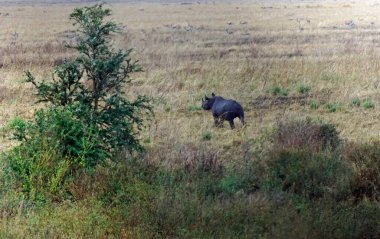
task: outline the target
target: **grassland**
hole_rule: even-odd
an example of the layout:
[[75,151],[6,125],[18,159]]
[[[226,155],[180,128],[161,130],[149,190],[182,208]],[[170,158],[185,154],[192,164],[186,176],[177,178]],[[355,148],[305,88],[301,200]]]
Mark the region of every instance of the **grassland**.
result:
[[[124,26],[122,34],[115,37],[115,46],[121,48],[134,48],[133,57],[141,62],[145,72],[136,74],[127,92],[131,98],[139,94],[145,94],[155,99],[155,121],[140,135],[147,149],[144,159],[156,167],[172,170],[191,165],[201,157],[216,159],[227,168],[242,165],[248,160],[259,160],[262,153],[274,144],[269,138],[279,122],[309,118],[334,124],[344,141],[370,142],[379,140],[380,124],[376,121],[380,116],[379,86],[380,82],[380,5],[373,1],[343,3],[334,1],[294,2],[258,2],[181,4],[145,3],[130,4],[114,3],[109,7],[113,9],[113,19]],[[63,62],[64,57],[70,58],[74,53],[64,47],[65,43],[75,42],[74,28],[67,18],[77,4],[5,4],[0,3],[0,126],[5,126],[7,122],[15,117],[31,118],[35,109],[42,106],[34,104],[33,87],[22,82],[24,70],[31,70],[39,79],[49,79],[54,66]],[[107,207],[85,193],[92,192],[84,183],[80,186],[76,185],[78,202],[68,202],[36,210],[22,200],[17,201],[19,194],[9,195],[2,202],[2,237],[35,237],[60,238],[59,234],[64,233],[62,237],[123,237],[128,238],[157,236],[146,228],[136,226],[140,214],[132,209],[128,218],[120,212],[105,213]],[[200,110],[201,97],[212,93],[239,100],[245,109],[247,126],[243,127],[237,122],[237,129],[214,128],[211,113]],[[236,195],[216,205],[200,209],[225,217],[218,210],[218,206],[233,209],[232,203],[242,210],[231,215],[244,215],[242,204],[249,204],[248,213],[259,214],[265,225],[271,207],[279,207],[264,193],[260,192],[238,200]],[[300,231],[286,233],[286,221],[298,215],[296,210],[285,207],[277,211],[281,215],[287,215],[285,221],[276,222],[279,227],[271,229],[274,234],[256,233],[264,238],[280,238],[286,235],[320,237],[322,234],[308,234],[309,228],[301,226],[302,220],[309,221],[312,213],[295,221],[295,225]],[[189,234],[169,231],[170,225],[161,225],[162,237],[233,237],[229,234],[207,232],[207,222],[201,222],[207,234]],[[166,205],[162,197],[158,202],[165,211],[155,213],[170,218],[173,225],[179,220],[185,224],[186,219],[175,218],[175,203]],[[129,188],[139,199],[153,197],[149,187],[144,184],[148,190]],[[6,138],[1,138],[0,151],[5,151],[15,143]],[[119,223],[107,234],[107,228],[109,221]],[[204,216],[216,228],[224,225]],[[189,205],[197,205],[197,199],[190,196],[188,200]],[[329,218],[335,211],[330,209],[323,217]],[[96,180],[102,181],[108,172],[103,172]],[[113,177],[129,180],[128,176],[124,177],[116,173]],[[365,107],[364,101],[373,102],[371,106]],[[245,228],[247,235],[253,235],[249,229]],[[35,227],[48,228],[40,231]],[[357,234],[346,234],[342,234],[353,237]]]

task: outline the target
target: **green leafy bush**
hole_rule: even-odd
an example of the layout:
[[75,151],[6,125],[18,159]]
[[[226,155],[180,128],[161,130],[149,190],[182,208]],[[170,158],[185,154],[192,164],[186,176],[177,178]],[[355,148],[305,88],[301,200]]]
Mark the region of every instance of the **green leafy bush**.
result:
[[76,8],[70,18],[78,28],[79,43],[70,47],[77,51],[77,57],[64,63],[55,69],[53,80],[38,82],[30,72],[26,72],[26,81],[32,83],[36,88],[38,97],[40,102],[47,102],[55,106],[69,106],[74,109],[75,117],[96,127],[99,132],[101,145],[111,154],[120,150],[141,151],[142,147],[137,136],[144,125],[143,113],[153,113],[149,98],[145,96],[139,96],[133,101],[128,100],[125,96],[124,92],[126,84],[130,82],[130,73],[141,71],[141,66],[130,58],[132,48],[126,51],[114,49],[111,44],[111,36],[121,30],[113,21],[105,21],[111,14],[111,9],[103,9],[102,3],[91,7]]
[[18,127],[17,123],[14,128],[15,134],[22,139],[21,144],[15,147],[5,154],[5,159],[12,175],[16,178],[22,190],[30,199],[43,199],[47,196],[60,197],[67,192],[67,183],[75,173],[81,170],[93,168],[97,164],[105,160],[107,155],[105,150],[100,143],[99,137],[99,133],[96,128],[83,121],[76,119],[70,109],[63,107],[52,107],[47,109],[37,111],[34,120],[29,122],[25,127]]

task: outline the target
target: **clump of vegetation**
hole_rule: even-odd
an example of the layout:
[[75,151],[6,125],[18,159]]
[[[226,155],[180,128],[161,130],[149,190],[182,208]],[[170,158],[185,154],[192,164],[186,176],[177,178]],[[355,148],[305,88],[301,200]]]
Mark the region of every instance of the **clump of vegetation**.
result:
[[341,107],[339,103],[338,102],[332,103],[331,102],[327,104],[326,107],[328,111],[328,112],[333,113],[338,111],[339,109],[340,111],[340,107]]
[[370,100],[365,100],[363,103],[363,107],[366,109],[370,109],[375,107],[375,104]]
[[200,111],[202,110],[202,107],[201,106],[197,106],[191,105],[192,106],[188,106],[188,110],[189,112]]
[[29,198],[43,200],[47,198],[64,197],[66,193],[68,183],[72,180],[74,175],[85,168],[92,168],[106,159],[106,155],[99,140],[99,130],[94,126],[77,119],[71,111],[64,107],[55,107],[48,110],[41,110],[36,113],[34,121],[27,122],[25,127],[19,127],[18,123],[14,128],[14,136],[18,138],[22,143],[11,150],[6,154],[5,158],[11,171],[9,173],[21,183],[20,186],[22,190]]
[[288,90],[280,87],[281,86],[274,86],[272,87],[268,89],[267,88],[267,93],[268,93],[273,96],[288,96]]
[[327,123],[317,123],[313,122],[309,119],[301,120],[289,122],[279,122],[276,130],[273,136],[273,140],[277,148],[296,148],[300,149],[305,148],[312,148],[316,150],[321,150],[330,149],[334,150],[338,148],[341,144],[341,140],[339,134],[334,125]]
[[30,71],[26,71],[26,81],[32,83],[36,88],[39,101],[48,103],[48,107],[37,111],[33,120],[24,124],[19,122],[13,125],[14,137],[22,142],[5,156],[11,170],[21,183],[22,191],[34,198],[39,193],[44,196],[65,190],[65,186],[75,175],[83,170],[92,169],[106,160],[114,159],[125,150],[130,152],[141,151],[143,148],[139,141],[138,134],[144,125],[143,114],[152,112],[150,101],[146,96],[139,96],[133,101],[126,99],[124,91],[125,85],[130,82],[130,74],[141,70],[140,66],[130,58],[131,49],[126,51],[120,50],[115,51],[111,44],[111,35],[120,31],[119,27],[111,21],[106,21],[106,17],[111,16],[111,11],[103,8],[102,3],[91,7],[76,8],[69,18],[78,26],[79,42],[75,45],[69,46],[77,51],[77,57],[62,64],[55,69],[52,80],[38,82]]
[[327,198],[331,197],[340,198],[346,197],[349,193],[349,176],[351,173],[349,166],[341,162],[340,159],[333,154],[319,152],[308,149],[297,149],[285,148],[279,150],[274,154],[272,154],[266,163],[267,167],[267,171],[262,184],[269,190],[276,189],[302,196],[308,199],[314,199],[323,197]]
[[212,136],[211,132],[207,131],[208,132],[204,132],[202,135],[202,139],[205,141],[211,140]]
[[351,101],[351,105],[355,107],[359,107],[361,103],[360,99],[356,98]]
[[[308,199],[312,199],[324,197],[342,197],[349,194],[349,180],[350,168],[337,157],[338,149],[342,142],[336,129],[333,125],[329,124],[312,122],[310,119],[287,122],[280,122],[273,136],[274,147],[270,151],[266,160],[261,163],[265,164],[257,172],[260,176],[260,185],[268,190],[281,190],[288,193],[290,192],[299,195]],[[338,172],[342,174],[340,177],[335,177]],[[336,191],[331,191],[332,188],[340,188]]]
[[311,88],[309,85],[301,84],[297,86],[297,92],[300,94],[306,94],[310,92]]
[[320,105],[319,101],[313,100],[312,100],[309,105],[310,108],[314,110],[317,110],[318,109]]
[[363,199],[365,198],[377,201],[380,200],[380,192],[377,190],[380,186],[380,177],[379,170],[380,160],[378,156],[380,153],[380,141],[374,141],[376,142],[362,144],[358,143],[349,143],[344,147],[343,156],[346,161],[351,163],[354,165],[356,172],[355,178],[353,178],[352,191],[353,196],[357,199]]

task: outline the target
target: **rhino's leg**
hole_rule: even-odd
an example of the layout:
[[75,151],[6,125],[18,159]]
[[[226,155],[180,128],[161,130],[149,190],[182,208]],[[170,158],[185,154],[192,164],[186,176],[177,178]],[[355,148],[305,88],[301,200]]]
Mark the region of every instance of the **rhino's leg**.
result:
[[224,123],[223,122],[222,123],[219,117],[215,117],[214,115],[214,121],[215,127],[222,127],[220,126]]
[[242,124],[245,125],[244,116],[239,116],[239,118]]
[[223,125],[224,122],[224,119],[220,118],[219,119],[218,127],[223,128],[224,127],[224,123]]
[[229,122],[231,129],[234,129],[235,128],[233,119],[229,121]]

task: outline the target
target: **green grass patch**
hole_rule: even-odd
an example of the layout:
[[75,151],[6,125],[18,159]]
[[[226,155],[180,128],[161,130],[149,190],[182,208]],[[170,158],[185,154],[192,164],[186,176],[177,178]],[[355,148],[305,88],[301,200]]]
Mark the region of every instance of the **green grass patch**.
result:
[[311,88],[309,85],[301,84],[297,86],[297,92],[300,94],[306,94],[310,92]]
[[375,108],[375,104],[370,100],[365,100],[363,103],[363,107],[366,109],[370,109]]
[[201,111],[202,109],[202,107],[201,106],[197,106],[191,105],[192,106],[188,106],[187,110],[190,112]]
[[354,99],[352,99],[351,104],[353,107],[358,107],[362,104],[361,103],[360,99],[356,98]]
[[331,102],[326,105],[326,109],[329,111],[327,112],[334,113],[340,110],[341,108],[341,104],[338,102]]
[[280,87],[281,86],[274,86],[272,87],[268,89],[267,88],[267,93],[268,93],[273,96],[288,96],[288,90]]
[[202,140],[207,141],[211,140],[212,136],[211,132],[207,131],[206,133],[205,131],[202,135]]
[[320,106],[320,102],[315,100],[312,100],[309,104],[310,109],[315,110],[317,110]]

